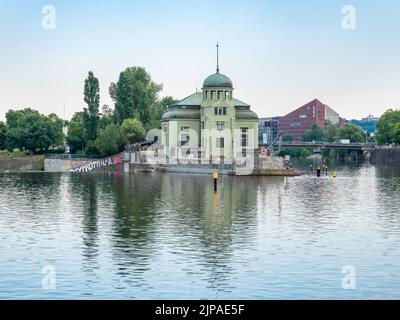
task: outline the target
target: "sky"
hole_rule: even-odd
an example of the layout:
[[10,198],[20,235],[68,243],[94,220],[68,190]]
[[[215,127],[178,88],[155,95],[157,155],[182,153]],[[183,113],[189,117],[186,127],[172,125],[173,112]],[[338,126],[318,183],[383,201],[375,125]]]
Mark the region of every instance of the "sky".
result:
[[[171,96],[181,99],[201,89],[203,80],[216,71],[216,42],[220,42],[220,71],[231,78],[235,87],[234,96],[250,104],[260,117],[284,115],[316,98],[327,104],[348,119],[365,117],[370,114],[380,116],[386,109],[400,107],[400,42],[398,37],[400,29],[400,2],[395,0],[302,0],[193,1],[189,0],[105,1],[51,0],[0,0],[0,120],[4,120],[7,110],[32,107],[45,114],[53,112],[68,119],[86,106],[83,100],[83,87],[88,71],[92,70],[99,79],[101,90],[101,104],[114,105],[107,90],[112,82],[116,82],[121,71],[130,66],[144,66],[155,82],[164,84],[161,96]],[[355,17],[347,12],[341,12],[346,4],[355,8]],[[51,5],[56,15],[50,15],[43,7]]]

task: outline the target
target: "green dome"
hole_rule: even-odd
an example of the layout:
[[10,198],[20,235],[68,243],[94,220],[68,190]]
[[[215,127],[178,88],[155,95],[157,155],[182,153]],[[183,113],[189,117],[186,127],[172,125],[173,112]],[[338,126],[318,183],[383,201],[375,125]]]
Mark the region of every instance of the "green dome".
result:
[[218,72],[216,73],[211,75],[206,78],[203,83],[203,88],[212,87],[218,87],[233,88],[233,86],[232,82],[229,77],[228,77],[225,75]]

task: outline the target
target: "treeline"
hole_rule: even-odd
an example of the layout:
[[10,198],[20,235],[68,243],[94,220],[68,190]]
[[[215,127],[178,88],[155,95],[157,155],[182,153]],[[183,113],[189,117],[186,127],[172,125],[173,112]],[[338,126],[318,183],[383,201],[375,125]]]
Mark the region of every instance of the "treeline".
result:
[[[371,136],[365,134],[360,128],[355,125],[351,124],[346,124],[340,128],[336,127],[338,126],[330,125],[323,129],[318,126],[314,124],[302,135],[301,140],[305,142],[321,141],[326,142],[335,142],[343,139],[347,139],[351,142],[364,142],[373,139]],[[306,157],[312,154],[312,150],[304,148],[287,148],[289,149],[284,149],[279,152],[279,156],[289,155],[293,157]],[[338,152],[340,156],[346,156],[346,151],[323,150],[323,156],[336,156]],[[282,136],[282,141],[293,141],[293,136],[286,134]]]
[[[104,105],[100,108],[100,90],[99,81],[91,70],[84,82],[84,95],[83,99],[86,105],[82,111],[75,113],[70,121],[64,121],[54,114],[46,116],[33,109],[28,108],[16,111],[11,110],[6,113],[6,123],[0,122],[0,150],[6,149],[10,151],[17,149],[33,153],[40,153],[63,148],[65,142],[70,148],[70,153],[83,153],[105,155],[116,153],[123,149],[125,143],[133,143],[145,139],[146,131],[155,128],[160,128],[160,120],[167,106],[176,102],[175,98],[169,97],[158,98],[163,86],[154,82],[148,72],[143,67],[130,67],[121,72],[118,81],[110,85],[109,93],[114,103],[114,108]],[[68,128],[66,137],[63,133],[64,125]]]
[[81,112],[75,113],[68,125],[67,143],[70,147],[72,152],[82,152],[105,155],[116,153],[122,149],[125,144],[143,141],[148,130],[155,128],[160,128],[160,120],[167,106],[177,101],[171,97],[158,98],[163,86],[154,82],[148,72],[143,67],[130,67],[121,72],[118,81],[110,85],[109,92],[115,106],[113,110],[105,104],[100,112],[100,89],[98,80],[90,70],[84,85],[84,100],[87,105]]

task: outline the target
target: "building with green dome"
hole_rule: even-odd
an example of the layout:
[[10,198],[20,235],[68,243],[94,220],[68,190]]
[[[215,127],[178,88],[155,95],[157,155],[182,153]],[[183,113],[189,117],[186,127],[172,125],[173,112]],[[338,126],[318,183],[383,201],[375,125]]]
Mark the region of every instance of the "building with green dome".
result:
[[250,105],[233,97],[234,88],[231,79],[220,72],[218,61],[218,45],[217,47],[217,72],[209,76],[204,80],[201,92],[196,92],[175,104],[168,107],[162,118],[162,133],[161,143],[165,149],[165,153],[169,158],[188,157],[222,163],[232,163],[232,160],[253,155],[258,146],[258,115],[250,109]]

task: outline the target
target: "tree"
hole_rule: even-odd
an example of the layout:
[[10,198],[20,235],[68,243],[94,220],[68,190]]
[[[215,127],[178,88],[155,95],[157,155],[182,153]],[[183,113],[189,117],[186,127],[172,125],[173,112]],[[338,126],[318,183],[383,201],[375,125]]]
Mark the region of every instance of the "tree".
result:
[[168,106],[170,106],[180,101],[176,99],[171,96],[167,96],[165,97],[164,97],[156,103],[151,106],[150,118],[149,122],[145,125],[145,129],[149,131],[150,130],[156,128],[161,128],[161,121],[160,121],[163,115],[166,111]]
[[87,137],[86,130],[83,123],[83,112],[76,112],[69,123],[67,137],[66,139],[68,144],[71,148],[71,151],[74,152],[79,149],[83,150],[84,146],[85,146],[87,141]]
[[98,151],[104,156],[112,154],[118,153],[123,145],[123,138],[121,133],[120,126],[115,124],[110,124],[105,129],[101,129],[99,134],[95,142],[95,146]]
[[99,112],[100,94],[99,81],[94,75],[92,71],[89,70],[88,77],[85,81],[84,88],[84,100],[88,107],[84,108],[83,121],[86,131],[87,135],[87,139],[94,141],[97,136],[98,125],[99,119]]
[[103,105],[102,107],[102,111],[100,115],[100,118],[98,126],[99,129],[105,129],[105,127],[109,125],[114,123],[114,113],[112,108],[111,108],[107,105]]
[[326,127],[324,133],[324,138],[323,136],[324,141],[329,142],[333,142],[337,140],[338,128],[338,127],[334,125],[330,125]]
[[338,134],[337,135],[338,139],[349,139],[351,143],[352,142],[361,142],[365,141],[364,133],[363,132],[360,128],[355,125],[351,124],[347,124],[338,130]]
[[397,123],[393,126],[392,133],[392,142],[398,144],[400,144],[400,122],[398,123]]
[[397,137],[397,131],[396,127],[400,122],[400,110],[389,109],[384,113],[378,121],[376,127],[377,132],[376,133],[376,139],[378,144],[383,144],[396,143]]
[[288,142],[292,142],[293,140],[293,136],[289,134],[285,133],[284,135],[283,133],[282,140],[283,141]]
[[313,141],[321,141],[323,138],[324,134],[323,129],[321,129],[318,125],[314,124],[301,136],[302,141],[310,142]]
[[115,101],[115,109],[114,111],[116,123],[121,124],[125,119],[134,118],[139,119],[145,126],[151,121],[151,108],[157,103],[158,93],[162,90],[162,85],[153,82],[148,72],[143,67],[130,67],[121,72],[117,83],[111,83],[109,90],[111,98]]
[[122,124],[121,127],[121,132],[125,142],[128,143],[132,143],[136,142],[143,141],[146,135],[146,131],[140,121],[136,119],[125,119]]
[[65,122],[54,113],[51,113],[45,118],[49,137],[52,142],[53,146],[54,147],[62,145],[64,141],[64,135],[62,130],[64,123]]
[[2,150],[6,149],[6,142],[7,128],[4,122],[0,121],[0,150]]
[[6,114],[7,124],[8,128],[6,138],[6,143],[9,150],[16,148],[29,151],[32,153],[37,152],[47,151],[50,147],[60,143],[59,138],[62,134],[62,127],[54,125],[54,116],[49,118],[41,114],[37,111],[29,108],[17,111],[11,110]]

